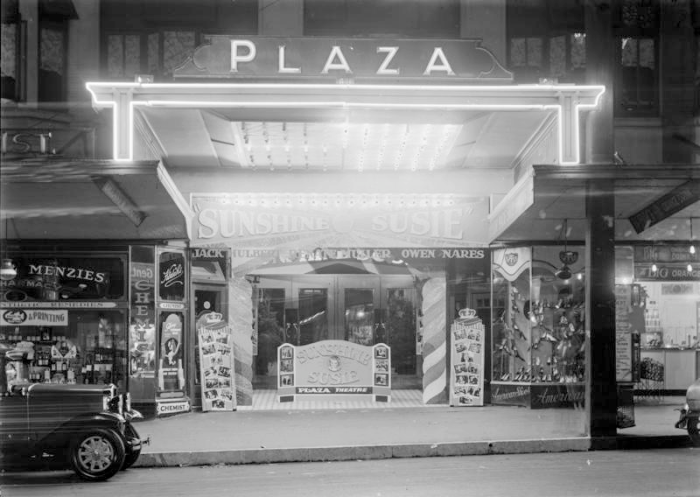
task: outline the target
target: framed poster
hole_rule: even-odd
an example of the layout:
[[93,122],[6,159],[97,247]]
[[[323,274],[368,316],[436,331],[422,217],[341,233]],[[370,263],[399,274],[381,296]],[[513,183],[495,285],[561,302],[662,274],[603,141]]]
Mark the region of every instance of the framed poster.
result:
[[202,411],[231,411],[236,409],[236,403],[232,329],[220,313],[212,312],[200,317],[197,322],[198,344],[201,369]]
[[642,289],[638,284],[625,285],[619,283],[615,286],[616,304],[616,382],[639,382],[640,346],[640,340],[642,335],[646,336],[645,315],[646,304]]
[[158,374],[158,387],[160,392],[182,391],[184,387],[183,356],[183,317],[181,313],[161,313],[162,318],[160,342],[160,354]]
[[476,315],[476,311],[472,309],[461,309],[459,313],[459,318],[454,321],[451,327],[451,365],[449,390],[451,406],[484,406],[483,392],[484,378],[484,325]]

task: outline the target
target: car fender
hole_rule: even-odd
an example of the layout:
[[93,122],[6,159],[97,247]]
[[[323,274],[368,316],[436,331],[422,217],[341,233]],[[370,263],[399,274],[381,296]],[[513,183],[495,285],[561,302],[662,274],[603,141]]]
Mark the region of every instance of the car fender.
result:
[[77,434],[86,432],[94,428],[112,429],[116,432],[124,439],[126,420],[120,415],[115,413],[105,412],[100,413],[94,413],[76,416],[55,429],[42,438],[41,444],[51,447],[69,447],[75,438]]

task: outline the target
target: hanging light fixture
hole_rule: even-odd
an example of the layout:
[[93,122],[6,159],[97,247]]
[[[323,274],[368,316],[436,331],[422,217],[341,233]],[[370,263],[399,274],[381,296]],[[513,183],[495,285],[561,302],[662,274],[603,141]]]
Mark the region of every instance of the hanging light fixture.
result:
[[8,281],[13,279],[17,276],[17,272],[15,267],[11,259],[3,259],[0,268],[0,279],[4,281]]
[[560,269],[556,271],[555,276],[560,279],[567,280],[571,278],[572,274],[571,270],[569,267],[570,264],[574,264],[578,259],[578,252],[568,250],[568,220],[565,219],[560,234],[560,239],[563,232],[565,249],[559,253],[559,258],[563,265]]
[[693,236],[693,218],[691,217],[689,221],[690,221],[690,243],[689,252],[690,254],[694,254],[696,253],[696,249],[694,245]]

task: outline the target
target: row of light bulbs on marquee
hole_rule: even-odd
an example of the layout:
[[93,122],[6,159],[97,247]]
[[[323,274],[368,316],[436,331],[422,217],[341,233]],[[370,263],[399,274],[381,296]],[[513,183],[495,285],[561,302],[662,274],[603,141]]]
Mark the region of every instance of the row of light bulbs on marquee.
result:
[[280,194],[258,193],[244,193],[222,196],[217,199],[223,205],[247,207],[282,208],[363,208],[430,208],[455,206],[456,201],[452,195],[444,194]]
[[[432,170],[444,164],[462,126],[450,124],[335,123],[253,122],[240,122],[240,132],[247,166],[251,168],[288,168],[355,169],[359,171],[370,170]],[[411,160],[407,165],[404,159]]]

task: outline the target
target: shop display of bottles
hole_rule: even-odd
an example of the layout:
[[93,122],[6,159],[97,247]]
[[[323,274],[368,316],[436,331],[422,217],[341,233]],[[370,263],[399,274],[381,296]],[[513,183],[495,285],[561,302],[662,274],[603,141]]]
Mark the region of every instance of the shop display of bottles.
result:
[[113,383],[123,383],[127,365],[126,342],[123,338],[116,343],[114,334],[98,329],[83,339],[83,347],[79,347],[64,335],[52,334],[40,329],[36,332],[16,328],[4,330],[0,335],[0,341],[9,347],[26,350],[23,359],[11,362],[21,363],[23,367],[17,367],[19,374],[14,380],[36,383],[58,382],[63,383],[88,383],[92,384]]

